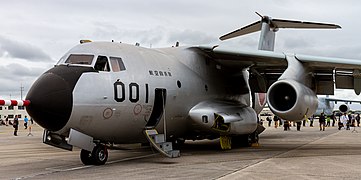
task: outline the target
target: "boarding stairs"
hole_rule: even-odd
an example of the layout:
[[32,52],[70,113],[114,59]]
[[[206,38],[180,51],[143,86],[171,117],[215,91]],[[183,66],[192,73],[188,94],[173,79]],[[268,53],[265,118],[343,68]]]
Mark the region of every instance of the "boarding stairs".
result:
[[173,158],[180,157],[180,151],[178,150],[174,150],[173,151],[172,142],[166,142],[165,139],[165,135],[163,134],[159,134],[156,129],[145,129],[144,131],[144,135],[145,133],[147,139],[154,148],[162,154],[170,158]]

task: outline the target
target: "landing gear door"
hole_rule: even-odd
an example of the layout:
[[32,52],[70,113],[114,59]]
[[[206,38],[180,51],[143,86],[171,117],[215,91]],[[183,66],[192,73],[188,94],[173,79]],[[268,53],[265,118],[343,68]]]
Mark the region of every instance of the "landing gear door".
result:
[[151,115],[146,125],[146,129],[151,129],[155,128],[161,119],[161,118],[163,114],[166,102],[166,89],[156,88],[155,91],[155,96],[153,108]]

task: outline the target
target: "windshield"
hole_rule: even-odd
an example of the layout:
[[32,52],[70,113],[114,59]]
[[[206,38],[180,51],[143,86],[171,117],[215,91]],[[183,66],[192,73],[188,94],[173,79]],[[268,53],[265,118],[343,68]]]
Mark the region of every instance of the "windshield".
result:
[[65,63],[72,64],[78,64],[87,65],[91,65],[94,57],[94,55],[85,55],[71,54],[65,62]]

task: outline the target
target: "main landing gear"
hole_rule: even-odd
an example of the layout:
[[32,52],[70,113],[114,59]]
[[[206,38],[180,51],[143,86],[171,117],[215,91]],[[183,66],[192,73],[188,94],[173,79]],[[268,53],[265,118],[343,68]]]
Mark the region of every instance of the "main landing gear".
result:
[[86,165],[104,165],[106,162],[108,158],[108,151],[106,146],[99,144],[93,148],[92,152],[82,149],[80,154],[80,158],[83,164]]

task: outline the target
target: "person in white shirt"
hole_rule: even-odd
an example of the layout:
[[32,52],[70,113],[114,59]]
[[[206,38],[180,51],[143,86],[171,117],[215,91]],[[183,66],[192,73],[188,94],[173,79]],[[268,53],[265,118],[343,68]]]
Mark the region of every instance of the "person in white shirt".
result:
[[[343,127],[346,127],[347,125],[347,121],[348,123],[349,119],[346,113],[344,113],[340,118],[340,120],[343,125]],[[342,127],[339,127],[339,131],[341,128]]]

